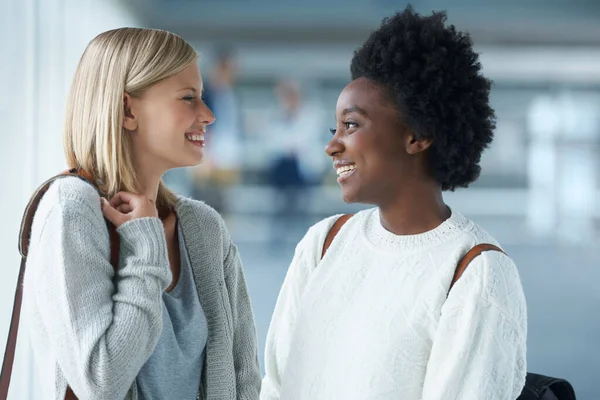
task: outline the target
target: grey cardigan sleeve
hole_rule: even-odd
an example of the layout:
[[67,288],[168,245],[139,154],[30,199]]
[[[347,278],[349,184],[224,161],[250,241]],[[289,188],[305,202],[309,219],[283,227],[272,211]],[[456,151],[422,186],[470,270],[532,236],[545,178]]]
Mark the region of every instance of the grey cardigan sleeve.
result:
[[233,334],[233,352],[235,371],[237,400],[255,400],[259,398],[261,379],[259,365],[256,334],[253,313],[239,255],[235,245],[231,242],[224,266],[224,272],[231,311]]
[[118,230],[121,240],[120,268],[116,276],[109,260],[110,256],[108,233],[100,212],[85,201],[68,199],[55,204],[46,215],[39,216],[44,220],[38,236],[32,239],[32,253],[28,264],[29,282],[32,286],[33,301],[50,346],[69,385],[79,398],[92,399],[124,398],[141,368],[154,349],[162,330],[162,309],[161,296],[171,279],[166,242],[162,222],[157,218],[143,218],[125,223]]

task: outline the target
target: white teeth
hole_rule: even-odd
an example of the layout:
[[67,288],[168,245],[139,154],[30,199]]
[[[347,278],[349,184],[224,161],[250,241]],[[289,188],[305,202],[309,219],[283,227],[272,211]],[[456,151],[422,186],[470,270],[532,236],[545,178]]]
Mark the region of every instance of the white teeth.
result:
[[336,171],[337,175],[342,176],[347,174],[354,170],[357,167],[354,165],[348,165],[337,168]]
[[198,134],[186,134],[186,138],[191,141],[204,141],[204,134],[196,135]]

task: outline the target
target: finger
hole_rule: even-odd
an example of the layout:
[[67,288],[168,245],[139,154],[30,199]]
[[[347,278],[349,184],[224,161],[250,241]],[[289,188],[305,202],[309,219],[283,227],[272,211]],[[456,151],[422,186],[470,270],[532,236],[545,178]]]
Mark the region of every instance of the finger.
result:
[[122,201],[120,197],[115,196],[109,200],[109,204],[114,208],[116,208],[123,204],[127,204]]
[[130,213],[133,209],[130,204],[123,203],[116,207],[116,209],[120,212],[124,214]]
[[118,192],[118,193],[114,195],[110,201],[111,206],[113,207],[117,207],[123,203],[128,204],[136,197],[139,196],[132,193],[126,192]]
[[123,223],[125,216],[117,210],[111,206],[109,202],[103,198],[101,199],[102,207],[102,212],[105,218],[111,222],[114,225],[118,227]]

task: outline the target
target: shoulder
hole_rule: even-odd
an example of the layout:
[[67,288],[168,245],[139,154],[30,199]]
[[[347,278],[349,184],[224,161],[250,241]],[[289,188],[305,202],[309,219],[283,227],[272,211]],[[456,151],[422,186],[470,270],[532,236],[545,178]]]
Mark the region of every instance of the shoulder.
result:
[[351,216],[344,224],[340,230],[340,235],[344,231],[348,231],[354,229],[362,224],[375,209],[371,208],[369,209],[360,211],[355,214],[336,214],[320,220],[309,228],[305,237],[307,239],[318,239],[321,243],[325,238],[337,220],[347,215]]
[[73,176],[56,179],[50,186],[42,198],[39,204],[35,215],[37,220],[43,215],[48,215],[55,210],[59,210],[63,215],[67,216],[75,214],[86,216],[90,219],[102,222],[103,218],[101,209],[100,196],[97,190],[89,183],[79,178]]
[[517,267],[511,258],[506,254],[496,251],[486,251],[473,260],[463,275],[453,287],[444,306],[445,312],[453,313],[454,310],[472,310],[474,314],[492,323],[502,324],[503,329],[512,326],[522,337],[526,337],[527,327],[527,303]]
[[[47,190],[42,196],[39,203],[33,212],[33,219],[29,220],[32,210],[26,208],[23,217],[20,240],[30,240],[30,252],[39,247],[36,243],[43,238],[57,239],[65,235],[78,242],[82,237],[88,242],[108,236],[102,236],[106,229],[106,224],[102,213],[99,194],[92,185],[76,177],[61,177],[51,183]],[[30,223],[29,239],[23,236],[24,228]],[[42,189],[45,185],[41,184],[38,190]]]
[[[296,255],[303,254],[310,258],[314,266],[320,261],[324,243],[327,236],[336,221],[346,214],[335,214],[317,222],[309,228],[304,236],[296,246]],[[372,210],[370,209],[353,214],[343,225],[336,235],[336,237],[342,237],[352,231],[359,228]]]
[[[502,249],[501,244],[481,226],[454,209],[453,208],[450,222],[447,226],[446,232],[447,236],[440,244],[441,255],[450,252],[454,252],[456,257],[462,257],[470,250],[477,245],[482,244],[490,244]],[[486,252],[481,255],[489,253]]]
[[223,218],[221,216],[214,208],[202,201],[178,195],[176,207],[177,212],[182,214],[195,216],[195,218],[199,218],[204,222],[208,222],[219,225],[224,224]]
[[183,227],[193,231],[192,234],[199,234],[206,238],[218,238],[223,241],[226,242],[231,240],[229,232],[221,215],[212,207],[202,201],[192,199],[187,197],[179,196],[176,205],[176,212]]
[[464,256],[469,250],[479,244],[487,243],[497,246],[501,251],[492,250],[484,251],[472,260],[461,277],[452,289],[449,301],[453,297],[463,298],[465,296],[477,297],[508,315],[517,316],[525,313],[526,303],[519,272],[517,266],[511,257],[510,252],[502,248],[501,244],[483,228],[476,223],[472,223],[469,230],[462,234],[460,240],[460,257]]
[[59,202],[74,200],[79,202],[96,206],[100,206],[100,196],[97,190],[89,183],[80,178],[72,176],[69,176],[57,179],[53,182],[44,196],[44,199],[53,198]]
[[317,222],[311,226],[309,228],[298,244],[296,249],[311,249],[316,252],[320,252],[321,247],[327,235],[334,224],[338,219],[344,216],[344,214],[336,214],[325,218]]
[[509,254],[493,250],[483,252],[474,258],[456,285],[462,281],[467,285],[472,284],[478,287],[481,296],[491,300],[498,301],[522,291],[520,276],[518,269],[514,261]]

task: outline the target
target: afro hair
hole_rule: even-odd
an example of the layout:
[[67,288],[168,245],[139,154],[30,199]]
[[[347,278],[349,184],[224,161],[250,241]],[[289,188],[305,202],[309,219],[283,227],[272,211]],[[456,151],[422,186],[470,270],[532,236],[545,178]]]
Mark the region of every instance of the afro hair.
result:
[[354,54],[350,67],[352,79],[364,77],[374,82],[384,89],[388,98],[394,103],[403,119],[417,139],[433,139],[428,156],[430,171],[444,190],[453,190],[459,187],[467,187],[479,177],[481,169],[479,164],[483,150],[492,142],[495,125],[495,113],[488,103],[492,82],[481,75],[481,65],[472,47],[472,42],[468,34],[456,31],[453,25],[446,26],[446,12],[433,12],[431,16],[421,16],[409,6],[404,11],[384,20],[381,25]]

